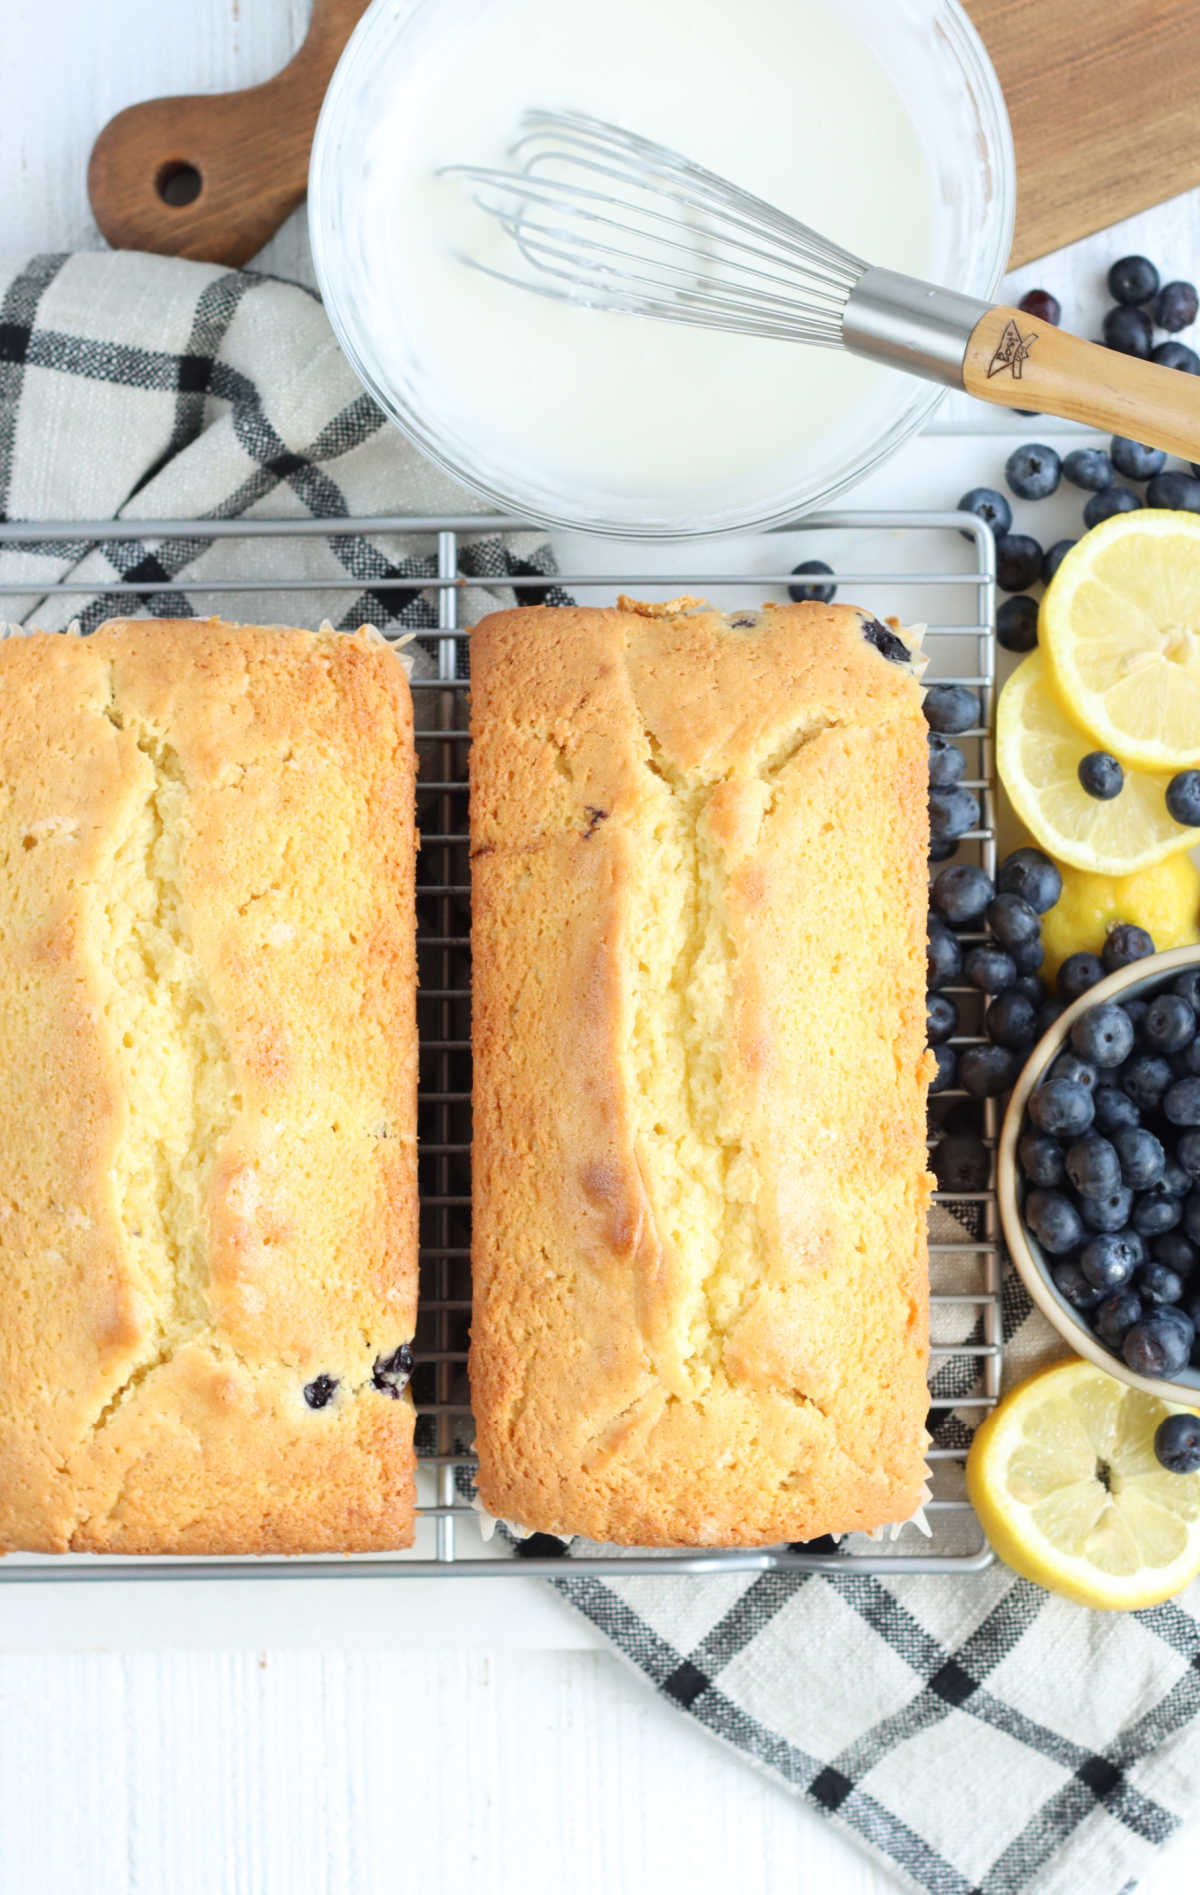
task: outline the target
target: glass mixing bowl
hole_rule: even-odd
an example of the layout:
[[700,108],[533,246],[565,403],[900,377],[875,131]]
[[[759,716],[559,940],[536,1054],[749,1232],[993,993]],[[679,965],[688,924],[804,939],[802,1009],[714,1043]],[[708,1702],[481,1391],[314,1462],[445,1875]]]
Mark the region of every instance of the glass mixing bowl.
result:
[[[503,509],[551,525],[626,537],[665,539],[730,532],[780,523],[826,505],[889,456],[928,419],[944,392],[938,386],[885,370],[872,402],[803,441],[788,460],[734,480],[710,479],[694,493],[658,498],[651,487],[621,493],[581,472],[550,475],[519,439],[488,438],[415,361],[385,300],[369,290],[375,239],[366,220],[362,183],[370,157],[371,134],[386,110],[396,110],[397,87],[421,87],[423,53],[469,28],[471,0],[374,0],[347,45],[327,93],[314,141],[309,180],[309,223],[316,270],[327,312],[347,359],[380,407],[433,461]],[[894,81],[921,109],[915,120],[932,179],[933,279],[970,296],[993,299],[1009,254],[1015,205],[1015,172],[1010,130],[997,78],[981,42],[957,0],[843,0],[838,12],[866,38]],[[849,109],[848,137],[866,136]],[[801,345],[767,343],[784,351]],[[422,294],[418,273],[411,293]]]

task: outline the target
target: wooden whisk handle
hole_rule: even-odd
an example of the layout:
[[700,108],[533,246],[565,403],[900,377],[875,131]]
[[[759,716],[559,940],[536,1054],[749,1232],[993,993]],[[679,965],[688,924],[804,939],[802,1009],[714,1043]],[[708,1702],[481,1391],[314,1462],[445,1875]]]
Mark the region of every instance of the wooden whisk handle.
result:
[[1126,355],[1060,330],[1010,306],[989,308],[972,330],[963,359],[961,384],[973,397],[1003,406],[1048,412],[1175,453],[1189,460],[1200,460],[1200,377]]

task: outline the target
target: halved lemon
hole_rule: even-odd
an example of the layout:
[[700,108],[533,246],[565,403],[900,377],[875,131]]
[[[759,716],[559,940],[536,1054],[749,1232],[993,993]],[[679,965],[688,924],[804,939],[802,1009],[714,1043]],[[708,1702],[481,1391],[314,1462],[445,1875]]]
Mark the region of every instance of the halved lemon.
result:
[[1078,779],[1078,763],[1096,745],[1065,716],[1048,680],[1046,663],[1040,651],[1034,651],[1022,662],[1003,688],[997,708],[997,769],[1013,807],[1038,844],[1061,861],[1096,874],[1122,877],[1194,844],[1197,831],[1176,823],[1167,810],[1164,796],[1169,778],[1126,766],[1122,791],[1107,802],[1088,795]]
[[1186,1411],[1167,1401],[1135,1390],[1084,1361],[1073,1360],[1042,1371],[1015,1387],[977,1431],[966,1464],[967,1491],[993,1550],[1013,1571],[1084,1606],[1113,1610],[1141,1609],[1175,1595],[1200,1572],[1200,1474],[1176,1475],[1162,1468],[1152,1449],[1156,1427],[1169,1414]]
[[1172,772],[1200,764],[1200,515],[1151,508],[1114,516],[1087,533],[1064,559],[1042,601],[1038,635],[1064,708],[1089,732],[1098,746],[1143,769]]
[[1121,921],[1146,928],[1160,952],[1200,941],[1200,872],[1187,854],[1174,854],[1162,861],[1127,876],[1099,875],[1061,864],[1063,887],[1058,902],[1041,918],[1045,976],[1052,980],[1068,955],[1082,950],[1100,955],[1109,931]]

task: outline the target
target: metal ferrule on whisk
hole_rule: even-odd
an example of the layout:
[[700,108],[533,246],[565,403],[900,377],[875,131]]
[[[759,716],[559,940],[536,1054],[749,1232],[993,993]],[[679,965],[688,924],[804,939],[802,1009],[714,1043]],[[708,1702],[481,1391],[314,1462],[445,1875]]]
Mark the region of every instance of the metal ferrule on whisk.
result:
[[957,388],[963,386],[963,365],[968,339],[990,306],[986,303],[885,268],[868,268],[850,291],[842,316],[842,343],[849,351]]

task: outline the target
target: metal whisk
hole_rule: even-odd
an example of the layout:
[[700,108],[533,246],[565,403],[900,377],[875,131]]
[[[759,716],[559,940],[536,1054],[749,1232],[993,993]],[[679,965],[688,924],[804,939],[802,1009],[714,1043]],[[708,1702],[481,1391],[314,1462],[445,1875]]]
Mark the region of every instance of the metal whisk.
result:
[[467,256],[470,267],[552,299],[723,331],[846,349],[1005,406],[1042,409],[1200,459],[1200,380],[1093,345],[1009,306],[996,306],[870,263],[692,160],[636,133],[583,114],[537,110],[524,114],[510,169],[458,164],[442,172],[466,182],[478,206],[501,226],[527,268],[508,271]]

